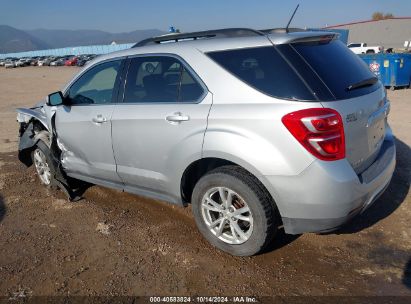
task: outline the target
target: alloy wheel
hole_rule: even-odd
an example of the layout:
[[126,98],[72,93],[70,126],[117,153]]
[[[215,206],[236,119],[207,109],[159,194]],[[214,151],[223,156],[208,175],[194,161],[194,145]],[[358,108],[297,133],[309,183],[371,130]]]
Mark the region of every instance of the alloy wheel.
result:
[[243,198],[233,190],[226,187],[213,187],[207,191],[203,197],[201,204],[201,211],[203,219],[209,230],[218,238],[228,244],[241,244],[247,241],[251,236],[253,229],[253,217],[249,206]]
[[43,184],[48,185],[51,183],[51,171],[49,166],[45,155],[40,149],[36,149],[34,152],[34,162],[36,170],[40,179]]

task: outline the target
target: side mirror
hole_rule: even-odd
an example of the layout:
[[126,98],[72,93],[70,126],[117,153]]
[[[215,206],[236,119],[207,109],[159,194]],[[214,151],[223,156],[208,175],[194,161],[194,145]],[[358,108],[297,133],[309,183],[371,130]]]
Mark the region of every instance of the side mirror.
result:
[[64,98],[61,91],[59,91],[48,95],[47,100],[47,105],[50,106],[58,106],[64,104]]

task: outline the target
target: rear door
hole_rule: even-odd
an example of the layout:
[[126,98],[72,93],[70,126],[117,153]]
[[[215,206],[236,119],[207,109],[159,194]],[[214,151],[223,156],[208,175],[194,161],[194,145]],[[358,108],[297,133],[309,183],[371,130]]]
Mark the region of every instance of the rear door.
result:
[[[161,56],[138,56],[130,59],[123,95],[123,102],[116,105],[112,118],[112,133],[114,154],[117,165],[117,172],[125,184],[127,191],[140,193],[144,191],[151,191],[165,195],[162,199],[171,199],[167,197],[175,188],[175,184],[179,184],[182,172],[190,162],[201,157],[203,139],[207,124],[207,118],[212,101],[212,97],[196,74],[179,58],[172,56],[165,55]],[[176,197],[180,193],[174,193]]]
[[[321,40],[317,42],[301,43],[293,44],[289,47],[297,52],[321,80],[332,96],[329,101],[321,97],[322,106],[337,110],[341,115],[344,121],[344,126],[347,158],[357,173],[361,172],[365,169],[375,160],[384,140],[387,110],[386,95],[384,88],[371,72],[361,58],[350,51],[344,44],[337,40]],[[287,53],[286,47],[283,45],[282,49]]]

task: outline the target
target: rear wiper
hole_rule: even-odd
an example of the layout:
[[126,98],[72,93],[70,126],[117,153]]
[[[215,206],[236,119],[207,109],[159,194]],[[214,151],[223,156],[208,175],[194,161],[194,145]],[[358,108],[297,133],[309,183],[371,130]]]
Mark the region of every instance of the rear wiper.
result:
[[371,78],[360,81],[354,84],[350,85],[345,89],[348,91],[349,91],[364,87],[374,85],[378,80],[378,78],[376,77],[371,77]]

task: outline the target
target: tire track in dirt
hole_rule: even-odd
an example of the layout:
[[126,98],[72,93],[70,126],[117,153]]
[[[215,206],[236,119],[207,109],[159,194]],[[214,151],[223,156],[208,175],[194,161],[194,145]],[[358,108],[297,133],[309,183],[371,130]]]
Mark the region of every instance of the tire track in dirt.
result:
[[[33,169],[26,169],[18,163],[14,153],[2,153],[0,157],[2,164],[1,180],[5,183],[1,191],[7,205],[7,218],[0,224],[2,247],[0,251],[1,276],[7,279],[0,283],[1,290],[9,295],[21,289],[30,291],[34,294],[118,295],[189,294],[255,294],[259,295],[343,294],[349,291],[360,294],[371,293],[372,287],[369,283],[369,277],[373,278],[378,274],[364,266],[360,272],[355,272],[358,262],[365,263],[368,257],[361,258],[349,252],[356,248],[361,248],[360,244],[350,243],[348,249],[330,244],[319,245],[313,238],[330,237],[311,235],[300,237],[289,244],[283,239],[284,247],[253,258],[232,257],[213,248],[199,235],[189,210],[94,185],[84,193],[85,199],[75,203],[67,202],[62,193],[45,189],[38,181]],[[103,234],[97,229],[99,225],[107,228]],[[273,249],[282,244],[273,244]],[[330,276],[330,272],[339,274]]]

